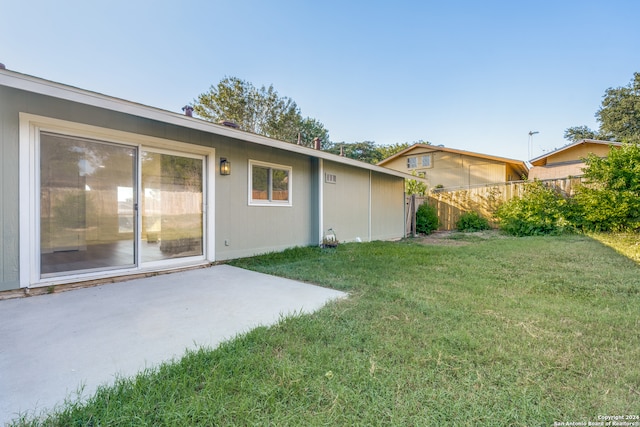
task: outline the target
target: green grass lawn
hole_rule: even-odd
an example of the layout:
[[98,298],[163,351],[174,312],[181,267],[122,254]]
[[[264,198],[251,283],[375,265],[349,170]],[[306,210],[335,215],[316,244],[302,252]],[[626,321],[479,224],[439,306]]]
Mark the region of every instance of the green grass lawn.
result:
[[282,425],[515,426],[551,426],[555,422],[598,421],[598,415],[640,414],[640,269],[638,263],[594,239],[584,236],[514,238],[491,234],[485,238],[462,234],[429,246],[415,241],[342,244],[336,249],[300,248],[275,254],[235,261],[233,265],[349,291],[350,298],[330,304],[315,314],[286,318],[272,328],[259,328],[214,350],[189,353],[183,360],[101,389],[87,405],[71,404],[41,424],[56,426],[85,425]]

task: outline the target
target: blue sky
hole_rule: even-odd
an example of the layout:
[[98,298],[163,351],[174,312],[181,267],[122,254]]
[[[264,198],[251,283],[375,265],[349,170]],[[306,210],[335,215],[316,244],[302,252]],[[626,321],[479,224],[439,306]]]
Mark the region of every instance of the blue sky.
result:
[[12,70],[176,112],[226,76],[238,77],[257,86],[272,84],[279,94],[294,99],[304,115],[317,119],[329,130],[332,142],[372,141],[387,144],[424,140],[450,147],[524,160],[529,158],[529,130],[541,132],[533,137],[531,158],[565,144],[563,133],[569,126],[586,125],[598,128],[594,117],[606,88],[627,85],[640,67],[640,2],[635,0],[439,1],[303,1],[281,0],[266,1],[70,0],[0,0],[0,62]]

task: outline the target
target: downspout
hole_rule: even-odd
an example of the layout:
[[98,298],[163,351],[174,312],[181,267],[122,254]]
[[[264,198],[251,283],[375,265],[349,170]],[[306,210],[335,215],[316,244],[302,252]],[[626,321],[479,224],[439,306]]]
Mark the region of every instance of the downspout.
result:
[[319,227],[318,231],[319,245],[322,245],[324,235],[323,212],[323,201],[324,169],[323,158],[318,158],[319,163],[318,164],[318,223]]
[[373,171],[369,170],[369,195],[368,222],[368,241],[371,242],[372,238],[372,172]]

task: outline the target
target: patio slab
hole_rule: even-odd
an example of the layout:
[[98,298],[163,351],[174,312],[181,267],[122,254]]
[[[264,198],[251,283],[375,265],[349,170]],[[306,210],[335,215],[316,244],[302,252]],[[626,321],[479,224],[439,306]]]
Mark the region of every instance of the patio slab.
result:
[[141,371],[182,356],[187,349],[214,348],[222,342],[261,325],[270,326],[286,315],[313,312],[332,300],[346,296],[343,292],[224,265],[193,270],[39,296],[0,301],[0,426],[23,413],[36,414],[62,403],[66,397],[75,398],[82,387],[82,397],[90,396],[100,384],[112,384],[116,377],[131,376]]

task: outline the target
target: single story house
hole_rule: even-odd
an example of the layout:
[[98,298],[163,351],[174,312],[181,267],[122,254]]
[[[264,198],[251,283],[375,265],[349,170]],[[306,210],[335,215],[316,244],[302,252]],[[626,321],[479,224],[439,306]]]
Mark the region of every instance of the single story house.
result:
[[340,241],[368,241],[404,237],[405,223],[404,173],[246,132],[221,125],[0,68],[0,291],[37,287],[164,271],[254,255],[296,246],[319,245],[330,228]]
[[501,183],[526,179],[528,174],[528,168],[524,161],[511,159],[439,146],[419,143],[415,144],[400,152],[381,161],[377,165],[422,177],[428,180],[428,188],[466,188],[479,185]]
[[619,147],[622,143],[588,139],[583,139],[560,148],[535,158],[530,161],[532,165],[529,174],[529,179],[538,179],[542,180],[551,179],[563,179],[569,177],[580,177],[583,173],[582,169],[586,166],[583,160],[590,154],[594,154],[602,158],[607,157],[611,147]]

